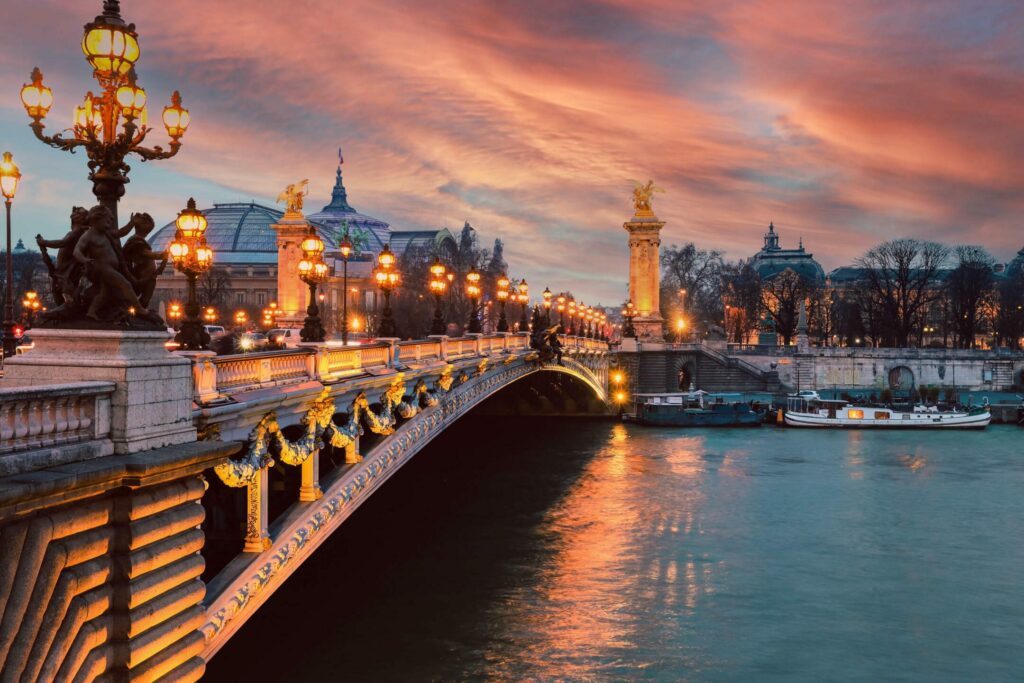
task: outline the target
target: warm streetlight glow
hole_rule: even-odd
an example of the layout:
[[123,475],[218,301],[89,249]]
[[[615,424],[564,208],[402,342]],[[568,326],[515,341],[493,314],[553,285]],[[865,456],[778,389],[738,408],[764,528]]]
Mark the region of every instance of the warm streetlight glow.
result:
[[625,378],[624,374],[620,371],[614,371],[611,376],[612,382],[616,384],[621,384]]
[[686,323],[684,319],[680,318],[676,320],[676,327],[677,331],[682,332],[685,328],[686,327]]
[[614,395],[614,398],[617,403],[624,403],[627,397],[625,392],[621,391],[617,391]]
[[53,97],[52,90],[44,85],[42,72],[37,68],[32,71],[30,83],[23,85],[21,92],[21,99],[28,115],[34,119],[40,119],[46,116],[53,103]]
[[186,131],[190,122],[190,116],[189,111],[181,106],[182,102],[179,91],[174,91],[172,95],[171,105],[165,107],[163,111],[162,118],[164,125],[169,137],[176,142]]
[[93,66],[97,79],[102,82],[112,80],[121,75],[127,74],[141,55],[136,32],[133,25],[127,25],[118,17],[114,20],[105,14],[99,16],[92,22],[86,25],[82,43],[82,50],[88,62]]
[[186,209],[182,210],[179,214],[176,220],[176,227],[181,231],[181,235],[184,239],[189,240],[195,239],[203,235],[207,227],[208,222],[204,214],[197,209],[194,198],[189,198]]
[[207,307],[204,311],[203,316],[204,320],[209,323],[217,322],[218,315],[216,309],[213,307]]
[[0,192],[7,201],[12,200],[16,193],[21,176],[20,170],[13,160],[11,152],[4,152],[0,164]]
[[117,89],[115,99],[122,109],[123,115],[133,119],[139,117],[145,108],[147,97],[144,89],[137,85],[134,70],[131,70],[128,76],[128,82]]

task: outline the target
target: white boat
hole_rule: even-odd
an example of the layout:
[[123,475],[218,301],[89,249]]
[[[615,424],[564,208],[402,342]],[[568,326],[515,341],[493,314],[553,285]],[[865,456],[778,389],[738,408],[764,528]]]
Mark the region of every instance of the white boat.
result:
[[796,427],[827,428],[951,429],[983,429],[991,422],[991,413],[984,407],[965,412],[940,412],[936,409],[919,407],[910,412],[902,412],[879,407],[852,406],[848,402],[839,400],[810,400],[800,397],[789,397],[784,417],[786,425]]

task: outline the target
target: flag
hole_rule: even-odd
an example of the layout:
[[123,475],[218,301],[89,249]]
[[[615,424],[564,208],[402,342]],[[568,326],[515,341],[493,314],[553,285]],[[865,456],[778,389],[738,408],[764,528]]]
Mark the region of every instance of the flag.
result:
[[342,152],[342,150],[339,146],[338,153],[339,161],[339,165],[343,165],[344,162]]

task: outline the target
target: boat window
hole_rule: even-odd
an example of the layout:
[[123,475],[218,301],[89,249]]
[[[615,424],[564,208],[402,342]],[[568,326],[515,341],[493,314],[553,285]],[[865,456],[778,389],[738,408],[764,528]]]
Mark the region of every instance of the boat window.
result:
[[874,418],[880,420],[886,420],[890,419],[890,413],[886,412],[875,412]]
[[863,410],[859,409],[849,409],[847,415],[848,418],[853,419],[863,419],[864,415]]

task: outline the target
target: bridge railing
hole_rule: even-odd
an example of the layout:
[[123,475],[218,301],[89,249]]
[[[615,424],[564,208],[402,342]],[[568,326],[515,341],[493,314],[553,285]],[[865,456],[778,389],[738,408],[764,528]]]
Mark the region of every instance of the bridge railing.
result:
[[[501,353],[511,353],[529,348],[529,335],[524,333],[514,334],[472,335],[458,338],[434,337],[425,340],[383,341],[355,346],[335,347],[311,345],[298,348],[238,355],[215,356],[208,353],[185,353],[192,358],[196,403],[207,404],[222,400],[227,395],[314,380],[330,382],[389,368],[399,369],[409,363],[422,364],[441,363]],[[572,340],[573,348],[607,348],[607,343],[579,338],[566,338]]]
[[[109,454],[113,450],[110,442],[111,404],[115,386],[113,382],[94,381],[32,387],[0,388],[0,476],[35,468],[39,465],[32,463],[31,452],[84,442],[101,441],[106,443],[97,446],[97,455]],[[9,454],[20,453],[17,457]]]

